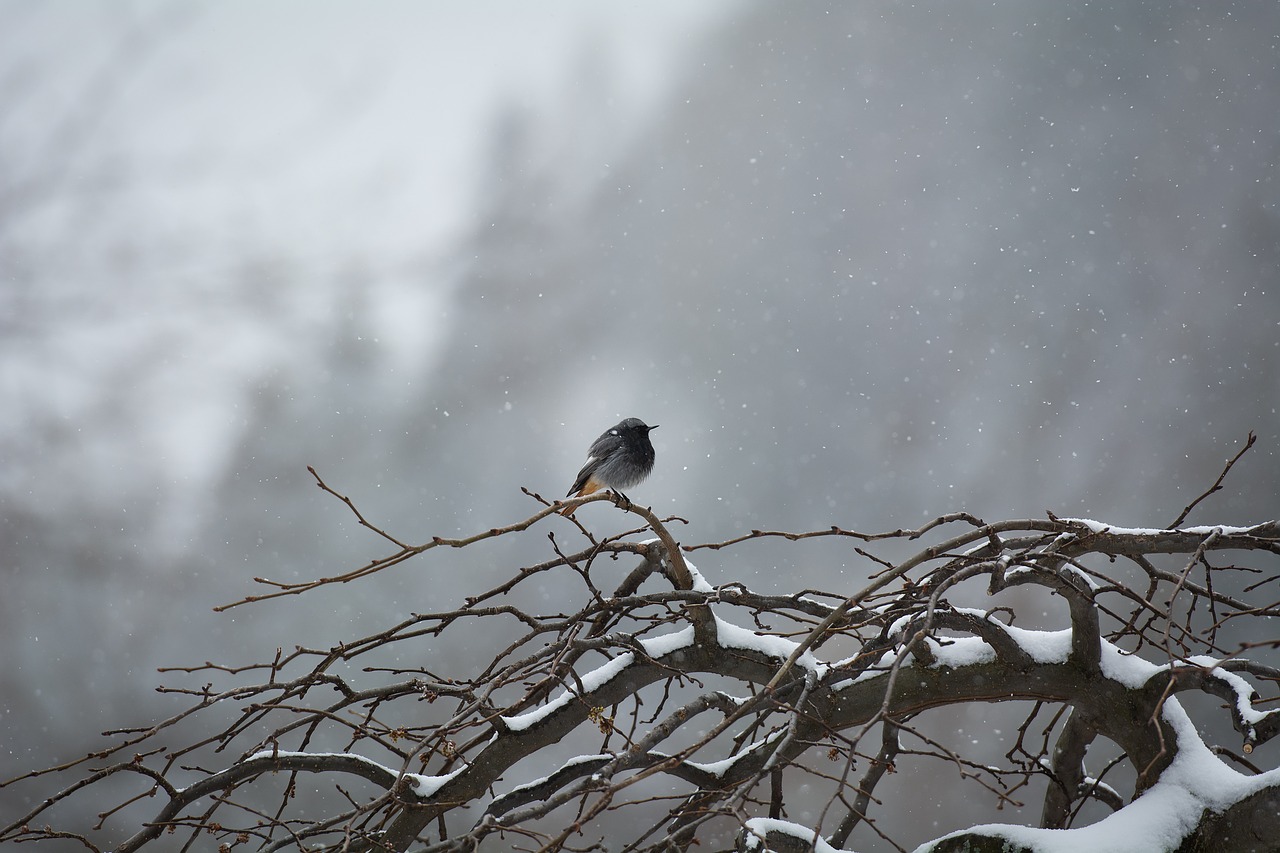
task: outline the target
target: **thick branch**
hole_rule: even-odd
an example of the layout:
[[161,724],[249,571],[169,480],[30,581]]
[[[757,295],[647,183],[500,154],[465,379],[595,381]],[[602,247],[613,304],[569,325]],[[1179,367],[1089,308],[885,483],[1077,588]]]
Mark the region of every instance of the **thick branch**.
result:
[[357,775],[385,789],[391,789],[398,779],[397,774],[382,766],[354,754],[314,754],[290,752],[268,752],[253,756],[178,791],[171,797],[170,801],[145,828],[119,846],[116,853],[129,853],[139,849],[162,834],[187,806],[213,793],[236,786],[246,780],[266,773],[284,770],[323,773],[343,773]]

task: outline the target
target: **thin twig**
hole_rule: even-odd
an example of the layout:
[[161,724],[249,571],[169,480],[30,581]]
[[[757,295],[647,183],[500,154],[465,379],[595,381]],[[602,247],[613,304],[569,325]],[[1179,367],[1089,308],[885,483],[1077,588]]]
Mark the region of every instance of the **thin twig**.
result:
[[1221,489],[1226,477],[1236,463],[1247,451],[1253,447],[1256,441],[1256,435],[1250,431],[1243,447],[1229,460],[1213,485],[1206,491],[1185,507],[1180,514],[1166,529],[1172,530],[1177,529],[1197,505],[1207,498]]

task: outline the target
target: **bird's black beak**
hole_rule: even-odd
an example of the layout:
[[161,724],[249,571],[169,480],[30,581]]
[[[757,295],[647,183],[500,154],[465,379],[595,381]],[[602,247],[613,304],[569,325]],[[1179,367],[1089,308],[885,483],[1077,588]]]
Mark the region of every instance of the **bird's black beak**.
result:
[[654,429],[659,428],[657,427],[661,425],[654,425],[647,427],[647,431],[651,431]]

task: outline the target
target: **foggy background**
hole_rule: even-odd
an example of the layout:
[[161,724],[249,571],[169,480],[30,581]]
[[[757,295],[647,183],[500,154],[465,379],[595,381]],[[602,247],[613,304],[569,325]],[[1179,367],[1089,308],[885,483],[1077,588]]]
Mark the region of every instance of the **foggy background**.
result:
[[[537,509],[520,487],[559,498],[598,432],[627,415],[655,423],[656,471],[631,497],[691,522],[674,532],[685,544],[721,540],[754,528],[890,530],[962,509],[990,520],[1055,512],[1130,526],[1164,526],[1208,486],[1251,429],[1260,443],[1190,523],[1253,523],[1276,517],[1280,214],[1280,12],[1273,3],[1025,4],[502,3],[2,3],[0,25],[0,778],[78,756],[102,743],[99,731],[162,718],[178,706],[154,692],[160,666],[269,659],[276,646],[326,646],[371,633],[415,611],[445,608],[547,554],[543,531],[512,545],[418,559],[351,588],[214,614],[209,609],[254,591],[254,575],[292,581],[340,573],[388,552],[305,472],[310,464],[375,522],[409,543],[516,522]],[[713,584],[740,581],[764,591],[852,590],[872,568],[839,542],[703,553],[694,561]],[[39,786],[0,798],[0,823],[27,809]],[[593,505],[581,517],[604,531],[630,522]]]

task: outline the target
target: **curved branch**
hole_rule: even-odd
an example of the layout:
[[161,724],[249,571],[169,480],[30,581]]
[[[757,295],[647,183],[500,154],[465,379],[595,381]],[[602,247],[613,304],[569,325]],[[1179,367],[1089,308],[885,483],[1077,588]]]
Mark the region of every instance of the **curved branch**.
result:
[[[1248,756],[1259,745],[1267,742],[1280,734],[1280,708],[1263,712],[1253,706],[1260,698],[1256,690],[1240,676],[1227,668],[1233,662],[1193,661],[1188,665],[1172,667],[1166,677],[1173,679],[1173,693],[1199,689],[1223,699],[1231,715],[1233,726],[1243,737],[1242,751]],[[1161,676],[1153,676],[1153,681]]]
[[271,751],[254,755],[171,794],[170,802],[140,831],[116,848],[119,853],[131,853],[158,837],[172,825],[172,821],[189,805],[206,796],[238,785],[263,773],[281,771],[328,772],[354,774],[390,791],[399,779],[399,774],[356,754],[320,754]]
[[1080,709],[1072,709],[1056,742],[1050,766],[1052,774],[1046,790],[1042,809],[1041,826],[1045,828],[1065,829],[1072,810],[1072,806],[1080,797],[1086,776],[1084,760],[1088,748],[1098,735],[1098,728],[1086,719],[1086,715]]

